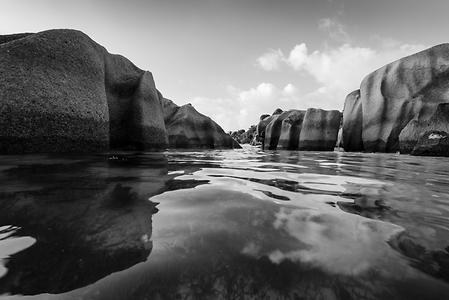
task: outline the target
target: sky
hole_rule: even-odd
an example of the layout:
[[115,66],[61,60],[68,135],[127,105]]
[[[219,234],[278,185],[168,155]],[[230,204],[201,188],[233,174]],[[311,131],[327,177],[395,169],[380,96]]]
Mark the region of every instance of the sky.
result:
[[315,108],[342,110],[345,96],[358,88],[363,77],[385,64],[435,45],[449,42],[449,17],[449,1],[445,0],[200,0],[79,0],[75,1],[51,0],[0,0],[0,35],[23,32],[36,32],[57,28],[69,28],[81,30],[112,53],[124,55],[139,67],[152,72],[157,86],[163,95],[179,105],[192,103],[198,111],[211,117],[227,131],[247,128],[258,123],[260,114],[271,113],[278,107],[284,110]]

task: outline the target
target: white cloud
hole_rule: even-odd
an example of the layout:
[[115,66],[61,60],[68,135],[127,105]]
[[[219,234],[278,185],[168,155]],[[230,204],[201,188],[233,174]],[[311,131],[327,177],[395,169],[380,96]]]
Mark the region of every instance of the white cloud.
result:
[[[294,77],[296,82],[288,83],[284,86],[278,86],[272,83],[266,82],[261,83],[254,87],[246,89],[240,87],[228,86],[225,94],[222,98],[197,97],[192,100],[192,104],[201,112],[211,117],[226,130],[246,129],[251,125],[257,123],[260,115],[273,112],[278,107],[284,110],[291,109],[306,109],[310,107],[342,110],[346,95],[359,87],[362,80],[366,75],[388,63],[426,48],[424,45],[402,43],[392,39],[383,39],[375,37],[376,47],[356,46],[347,42],[335,47],[327,47],[311,51],[305,42],[295,45],[286,56],[281,49],[268,51],[257,59],[257,65],[267,71],[277,71],[283,66],[292,70],[298,75]],[[322,21],[321,27],[326,28],[336,25],[329,21]],[[302,78],[304,82],[300,89],[296,86]]]
[[288,56],[279,56],[276,64],[284,64],[289,66],[294,70],[301,74],[312,78],[319,86],[316,90],[298,95],[298,102],[300,98],[302,103],[312,103],[312,106],[327,109],[342,109],[346,95],[359,87],[362,79],[368,74],[384,65],[403,57],[425,49],[426,45],[401,43],[393,39],[384,40],[378,39],[379,48],[355,46],[346,43],[336,47],[327,48],[310,52],[306,44],[302,43],[298,44],[290,51]]
[[298,92],[298,90],[293,84],[289,83],[283,89],[282,94],[285,96],[293,96],[297,94]]
[[303,44],[296,45],[291,51],[289,55],[288,59],[282,58],[283,61],[285,61],[291,65],[294,69],[299,70],[307,61],[308,57],[307,53],[309,52],[305,43],[301,43]]
[[280,66],[280,64],[284,55],[280,49],[274,50],[275,49],[270,49],[269,51],[261,56],[257,59],[257,65],[263,69],[268,71],[279,70]]
[[231,86],[227,88],[227,96],[222,98],[196,97],[192,99],[192,105],[199,111],[204,114],[209,116],[222,126],[225,131],[250,128],[249,126],[258,122],[260,115],[273,112],[278,107],[285,109],[306,107],[308,103],[303,103],[303,101],[299,101],[299,89],[294,85],[289,83],[283,87],[279,87],[271,83],[260,83],[255,87],[244,90]]

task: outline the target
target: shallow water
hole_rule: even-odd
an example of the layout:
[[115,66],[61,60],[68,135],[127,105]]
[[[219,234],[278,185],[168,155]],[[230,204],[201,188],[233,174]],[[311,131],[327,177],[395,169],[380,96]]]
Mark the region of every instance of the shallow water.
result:
[[263,152],[250,146],[241,150],[151,153],[137,154],[129,153],[83,156],[0,156],[0,294],[7,299],[319,299],[449,299],[449,159],[386,154],[295,152]]

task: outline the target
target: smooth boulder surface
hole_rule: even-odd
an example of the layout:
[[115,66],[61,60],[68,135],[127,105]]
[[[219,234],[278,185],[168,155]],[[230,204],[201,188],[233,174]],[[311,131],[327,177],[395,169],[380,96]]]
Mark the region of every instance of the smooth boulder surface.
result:
[[333,151],[336,145],[341,119],[341,112],[337,110],[326,111],[321,109],[309,108],[305,114],[299,138],[299,150],[316,151]]
[[264,147],[270,150],[276,150],[278,145],[279,140],[281,133],[283,121],[288,117],[290,112],[289,111],[285,111],[280,114],[273,115],[273,117],[266,127],[265,130]]
[[356,90],[348,95],[346,98],[343,111],[343,119],[342,124],[341,139],[340,143],[346,151],[363,151],[362,129],[363,125],[362,103],[360,97],[360,90]]
[[[362,115],[363,123],[362,134],[364,150],[372,152],[395,152],[400,150],[399,136],[402,130],[411,122],[424,122],[430,119],[439,104],[449,102],[449,44],[442,44],[401,59],[385,66],[365,77],[360,87],[360,100],[362,104]],[[404,146],[402,150],[409,153],[413,145],[417,140],[410,140],[410,135],[405,139],[409,144]]]
[[0,37],[0,153],[47,152],[78,152],[101,151],[113,148],[130,148],[134,149],[163,148],[168,144],[162,114],[162,110],[151,73],[141,70],[122,56],[109,54],[106,49],[95,42],[82,32],[73,30],[50,30],[32,34],[19,34]]
[[277,108],[273,113],[272,115],[264,114],[260,116],[260,118],[259,122],[257,126],[257,142],[258,142],[262,143],[262,147],[265,148],[265,140],[266,128],[270,122],[280,114],[284,112],[279,108]]
[[299,146],[299,137],[302,127],[303,121],[306,111],[300,110],[290,110],[287,117],[282,121],[281,131],[278,144],[277,145],[277,149],[292,150],[297,150]]
[[224,148],[241,148],[239,144],[216,123],[210,118],[198,112],[190,103],[182,106],[178,106],[168,99],[162,98],[162,105],[164,112],[165,124],[168,135],[169,147],[174,148],[205,148],[209,149]]

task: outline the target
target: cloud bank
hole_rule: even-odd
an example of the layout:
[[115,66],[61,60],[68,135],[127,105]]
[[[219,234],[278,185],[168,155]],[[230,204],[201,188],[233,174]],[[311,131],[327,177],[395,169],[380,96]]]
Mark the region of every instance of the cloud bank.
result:
[[[382,39],[378,37],[374,37],[377,47],[356,46],[348,42],[333,47],[325,46],[321,49],[310,50],[306,43],[297,44],[285,54],[282,49],[270,49],[260,55],[255,61],[257,67],[269,76],[280,76],[288,71],[294,75],[284,85],[278,86],[268,81],[256,85],[247,89],[229,86],[224,97],[220,98],[194,97],[192,104],[201,112],[210,116],[226,130],[246,129],[252,124],[256,124],[260,115],[266,113],[272,113],[276,108],[289,109],[304,109],[311,107],[342,110],[346,95],[358,88],[364,76],[388,63],[425,49],[425,45],[403,43],[390,39]],[[318,27],[329,32],[329,36],[336,40],[349,40],[344,27],[332,19],[321,19]]]

